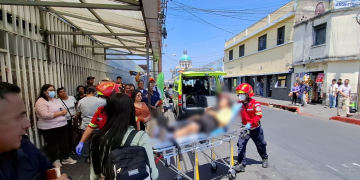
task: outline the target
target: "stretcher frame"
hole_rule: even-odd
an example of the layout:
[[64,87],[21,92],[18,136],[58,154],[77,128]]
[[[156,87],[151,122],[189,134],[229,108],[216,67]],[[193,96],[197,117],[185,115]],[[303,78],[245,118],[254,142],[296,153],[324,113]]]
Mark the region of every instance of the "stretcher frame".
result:
[[[178,144],[178,146],[173,145],[173,146],[158,149],[154,149],[153,152],[161,155],[157,161],[159,161],[165,166],[174,171],[177,175],[174,179],[181,180],[183,177],[190,180],[200,180],[199,173],[198,153],[202,152],[201,153],[211,160],[211,171],[216,172],[217,168],[216,162],[217,163],[227,166],[229,169],[228,171],[229,179],[236,179],[236,171],[232,169],[234,164],[233,143],[233,139],[237,137],[244,138],[249,132],[246,127],[242,126],[238,129],[232,130],[215,136],[211,136],[207,138],[202,138],[194,140],[189,142]],[[195,158],[194,167],[194,179],[191,178],[183,172],[181,170],[180,155],[188,152],[192,152]],[[228,142],[230,147],[230,153],[229,157],[231,162],[227,163],[215,150],[215,148],[225,143],[223,142]],[[175,164],[171,164],[171,160],[172,156],[174,158]],[[210,149],[210,156],[204,151]]]

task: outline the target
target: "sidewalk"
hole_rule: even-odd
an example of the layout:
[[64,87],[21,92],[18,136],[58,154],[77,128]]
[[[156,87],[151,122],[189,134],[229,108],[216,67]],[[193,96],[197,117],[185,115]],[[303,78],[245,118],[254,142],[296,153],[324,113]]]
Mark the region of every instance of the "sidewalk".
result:
[[318,104],[317,105],[309,104],[305,107],[301,107],[300,103],[295,106],[291,105],[291,101],[276,100],[276,99],[267,98],[256,96],[252,97],[260,102],[263,106],[267,106],[287,110],[298,113],[298,114],[302,115],[315,117],[320,119],[329,120],[334,120],[352,124],[360,125],[360,114],[358,113],[352,114],[353,116],[349,118],[345,117],[341,117],[337,116],[337,109],[335,108],[330,109],[325,106]]
[[300,109],[296,112],[302,115],[306,115],[324,119],[329,119],[329,118],[337,115],[337,109],[335,108],[330,109],[326,107],[319,104],[317,105],[308,104],[306,107],[301,107],[301,104],[299,103],[295,105],[291,105],[291,101],[285,101],[268,98],[266,98],[255,96],[254,99],[255,99],[260,102],[261,102],[266,105],[266,103],[269,103],[269,105],[273,105],[278,106],[276,105],[281,105],[289,107],[297,108]]

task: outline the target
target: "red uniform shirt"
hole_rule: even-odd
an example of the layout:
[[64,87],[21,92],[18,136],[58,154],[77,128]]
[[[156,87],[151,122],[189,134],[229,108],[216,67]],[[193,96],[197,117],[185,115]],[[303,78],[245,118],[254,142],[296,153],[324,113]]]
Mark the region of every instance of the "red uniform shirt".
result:
[[91,121],[88,126],[89,127],[93,129],[100,128],[98,129],[104,128],[102,127],[106,124],[107,118],[107,114],[103,111],[104,107],[104,106],[100,107],[96,110],[96,111]]
[[248,123],[252,124],[251,125],[251,128],[255,128],[260,126],[260,120],[262,117],[262,112],[260,103],[254,99],[251,99],[250,102],[245,105],[243,105],[241,110],[240,113],[242,120],[242,124],[245,125]]

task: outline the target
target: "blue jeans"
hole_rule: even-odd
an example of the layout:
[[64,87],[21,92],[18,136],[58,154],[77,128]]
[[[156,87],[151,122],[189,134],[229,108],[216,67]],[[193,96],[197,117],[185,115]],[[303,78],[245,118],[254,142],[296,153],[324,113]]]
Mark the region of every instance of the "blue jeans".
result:
[[263,96],[263,88],[260,87],[260,96]]
[[331,108],[335,108],[336,104],[336,96],[332,95],[329,95],[329,107]]
[[304,107],[305,106],[307,105],[306,98],[306,94],[303,93],[301,97],[301,103]]

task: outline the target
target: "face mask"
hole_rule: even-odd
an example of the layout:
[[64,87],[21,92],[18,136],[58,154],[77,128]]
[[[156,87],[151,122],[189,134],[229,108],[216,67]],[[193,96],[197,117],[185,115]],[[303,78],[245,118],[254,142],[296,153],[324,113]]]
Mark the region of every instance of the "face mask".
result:
[[241,101],[245,101],[246,99],[246,98],[245,94],[240,94],[239,97],[240,102]]
[[54,98],[56,94],[55,95],[55,91],[49,91],[49,97]]

